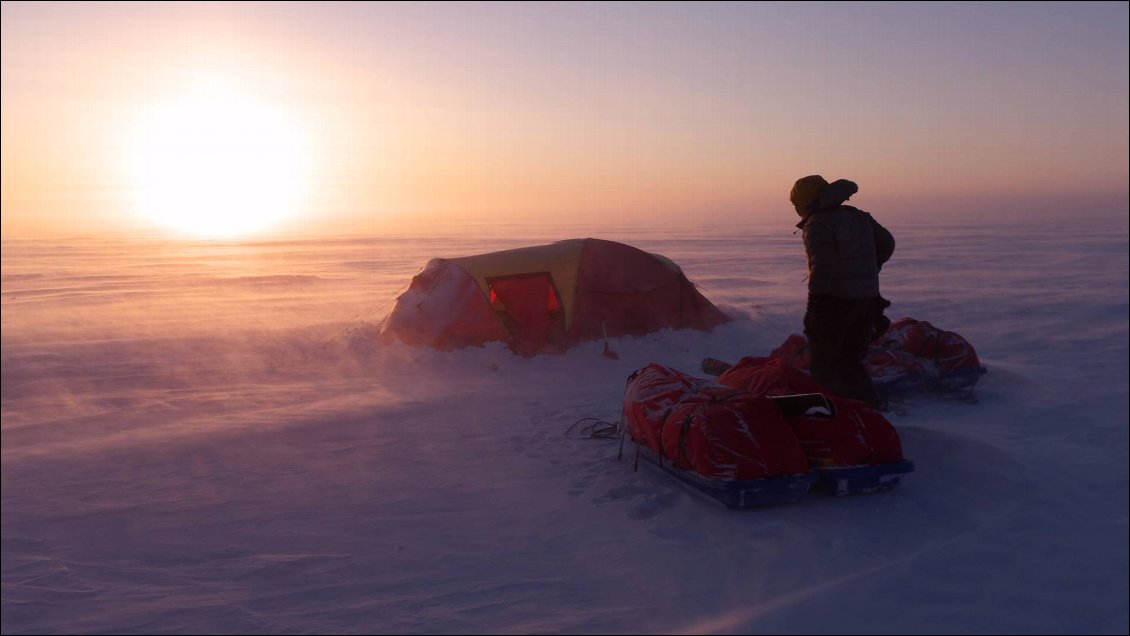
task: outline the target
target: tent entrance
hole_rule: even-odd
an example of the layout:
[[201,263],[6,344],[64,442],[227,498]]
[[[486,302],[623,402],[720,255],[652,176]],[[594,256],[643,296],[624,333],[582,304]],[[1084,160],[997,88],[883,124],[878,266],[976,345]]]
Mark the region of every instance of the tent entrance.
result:
[[488,278],[490,302],[501,318],[509,334],[511,350],[520,355],[531,355],[548,350],[564,349],[565,339],[563,312],[559,295],[548,271],[511,276]]

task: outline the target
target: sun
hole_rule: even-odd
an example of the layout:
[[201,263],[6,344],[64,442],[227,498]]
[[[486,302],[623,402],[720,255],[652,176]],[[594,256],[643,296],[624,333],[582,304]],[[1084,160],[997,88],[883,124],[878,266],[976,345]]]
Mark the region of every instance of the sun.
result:
[[128,154],[134,202],[139,215],[168,228],[196,236],[226,238],[242,236],[267,230],[298,213],[306,191],[309,174],[309,151],[301,123],[283,106],[265,100],[228,82],[210,80],[156,104],[139,122]]

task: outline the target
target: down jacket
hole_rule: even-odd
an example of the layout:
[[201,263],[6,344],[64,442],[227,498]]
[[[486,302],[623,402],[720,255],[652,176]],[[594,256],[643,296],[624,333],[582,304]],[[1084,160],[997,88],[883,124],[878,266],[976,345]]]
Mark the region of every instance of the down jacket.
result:
[[895,245],[894,237],[868,213],[843,203],[858,191],[858,186],[849,180],[838,180],[824,187],[813,202],[806,207],[806,212],[798,226],[802,228],[809,275],[808,290],[810,295],[822,295],[848,299],[876,298],[880,295],[878,273],[893,253]]

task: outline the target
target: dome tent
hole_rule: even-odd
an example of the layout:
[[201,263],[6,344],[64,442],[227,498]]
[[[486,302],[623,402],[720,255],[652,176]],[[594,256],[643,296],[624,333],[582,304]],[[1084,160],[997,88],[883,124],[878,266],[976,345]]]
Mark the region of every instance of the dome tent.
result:
[[564,350],[576,344],[608,336],[639,335],[666,328],[707,330],[731,320],[697,290],[676,264],[666,258],[620,243],[590,237],[452,259],[435,258],[413,279],[380,328],[380,338],[448,350],[495,341],[504,341],[511,350],[523,356]]

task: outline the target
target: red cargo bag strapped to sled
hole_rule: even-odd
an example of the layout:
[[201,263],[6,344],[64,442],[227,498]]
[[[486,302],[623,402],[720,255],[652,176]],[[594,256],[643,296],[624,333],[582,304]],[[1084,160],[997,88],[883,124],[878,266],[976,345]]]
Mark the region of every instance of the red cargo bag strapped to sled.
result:
[[871,345],[866,362],[877,389],[889,394],[918,389],[937,391],[972,390],[977,382],[987,371],[982,365],[972,344],[959,334],[936,327],[929,322],[906,317],[893,322],[885,333]]
[[637,446],[637,453],[696,489],[717,499],[733,509],[795,501],[804,496],[815,478],[801,445],[784,415],[771,399],[720,385],[653,363],[633,373],[629,378],[624,397],[623,416],[627,434]]
[[913,470],[913,463],[904,459],[900,440],[896,429],[881,413],[862,402],[836,396],[828,392],[803,371],[787,364],[780,358],[745,357],[718,378],[718,384],[769,397],[802,394],[824,394],[826,407],[785,414],[805,453],[809,464],[819,474],[820,485],[839,495],[890,489],[899,484],[903,475]]
[[[891,397],[919,392],[947,393],[965,391],[970,399],[974,387],[987,370],[981,363],[972,344],[960,334],[938,328],[928,322],[906,317],[893,322],[885,333],[870,344],[865,363],[876,389],[880,395]],[[786,366],[804,370],[809,369],[810,359],[807,339],[801,334],[792,334],[776,349],[768,357],[781,360]]]

